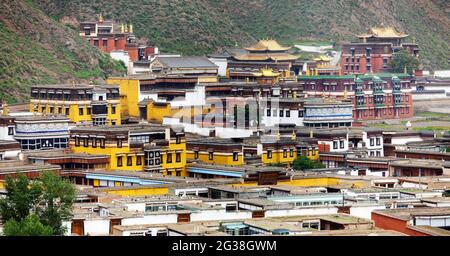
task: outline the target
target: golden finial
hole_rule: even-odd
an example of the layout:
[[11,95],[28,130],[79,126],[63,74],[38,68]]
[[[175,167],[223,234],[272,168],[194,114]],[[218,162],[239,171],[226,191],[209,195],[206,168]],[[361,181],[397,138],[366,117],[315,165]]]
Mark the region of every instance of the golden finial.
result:
[[314,136],[313,130],[310,130],[310,138],[313,138]]
[[279,131],[277,134],[277,140],[280,140],[281,139],[281,135]]
[[293,130],[292,135],[291,137],[294,142],[296,139],[296,135],[295,130]]
[[99,22],[102,23],[104,22],[104,19],[101,13],[99,16]]
[[131,23],[129,26],[129,32],[132,33],[133,33],[133,26]]
[[345,88],[344,92],[344,96],[343,94],[345,101],[348,97],[348,93],[347,88]]
[[7,116],[9,113],[9,108],[7,103],[4,103],[3,106],[3,116]]

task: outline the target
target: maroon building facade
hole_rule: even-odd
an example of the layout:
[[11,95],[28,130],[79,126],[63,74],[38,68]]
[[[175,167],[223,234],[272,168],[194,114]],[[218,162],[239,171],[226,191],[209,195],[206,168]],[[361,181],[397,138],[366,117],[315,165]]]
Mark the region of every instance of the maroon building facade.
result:
[[344,44],[342,48],[342,54],[340,62],[342,74],[357,74],[378,73],[391,72],[392,70],[390,64],[395,53],[402,49],[406,49],[412,56],[419,57],[419,47],[415,42],[407,43],[401,41],[409,36],[398,31],[392,27],[387,27],[383,26],[370,28],[367,32],[358,36],[360,41],[358,42]]
[[408,118],[413,116],[413,102],[411,92],[411,84],[415,83],[414,77],[406,74],[394,74],[384,73],[382,74],[367,75],[321,76],[301,76],[297,79],[304,88],[304,93],[309,96],[316,97],[333,97],[339,99],[351,99],[354,105],[353,114],[354,121],[386,119]]

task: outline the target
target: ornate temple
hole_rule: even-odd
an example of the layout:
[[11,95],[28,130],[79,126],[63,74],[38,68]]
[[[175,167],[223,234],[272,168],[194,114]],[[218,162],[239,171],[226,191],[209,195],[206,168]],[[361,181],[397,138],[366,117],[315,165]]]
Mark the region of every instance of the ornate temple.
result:
[[298,58],[298,56],[293,55],[288,52],[292,47],[283,47],[276,41],[267,39],[258,41],[256,44],[246,48],[242,51],[236,51],[231,54],[228,59],[228,69],[227,76],[234,80],[246,80],[255,81],[262,69],[270,69],[277,73],[280,73],[280,77],[286,79],[292,78],[295,74],[291,70],[292,65]]
[[414,39],[410,42],[404,42],[408,35],[402,32],[399,32],[396,28],[382,25],[370,28],[367,32],[358,36],[360,42],[354,42],[343,45],[340,64],[341,66],[342,74],[355,74],[378,73],[384,73],[393,71],[391,70],[390,63],[395,53],[403,49],[407,51],[414,57],[419,58],[419,48]]

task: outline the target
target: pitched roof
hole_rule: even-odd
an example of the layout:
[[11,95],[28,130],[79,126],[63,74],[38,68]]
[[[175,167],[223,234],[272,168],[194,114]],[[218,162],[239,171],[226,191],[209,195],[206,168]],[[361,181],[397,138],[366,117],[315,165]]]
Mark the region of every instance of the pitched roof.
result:
[[237,55],[233,57],[237,60],[250,61],[264,61],[268,60],[277,61],[292,61],[297,59],[300,57],[293,55],[284,53],[278,54],[258,54],[248,53],[250,54]]
[[171,68],[190,68],[194,67],[199,68],[218,68],[217,66],[206,57],[158,57],[155,59],[164,65],[167,66]]
[[292,47],[282,47],[277,41],[273,40],[261,40],[257,42],[257,43],[250,47],[246,48],[245,49],[245,50],[252,51],[286,51],[290,49]]
[[407,34],[400,32],[395,28],[394,27],[381,25],[382,26],[374,27],[370,28],[367,32],[358,36],[360,38],[367,38],[371,37],[384,38],[404,38],[408,36]]

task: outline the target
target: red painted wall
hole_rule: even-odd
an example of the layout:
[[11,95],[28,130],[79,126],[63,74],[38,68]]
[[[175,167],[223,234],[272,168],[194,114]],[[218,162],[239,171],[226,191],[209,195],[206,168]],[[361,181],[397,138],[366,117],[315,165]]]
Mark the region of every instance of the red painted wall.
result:
[[407,227],[407,221],[405,221],[390,217],[372,212],[371,214],[371,218],[374,222],[376,227],[387,230],[392,230],[396,231],[412,236],[429,236],[428,234],[422,233],[411,229]]

